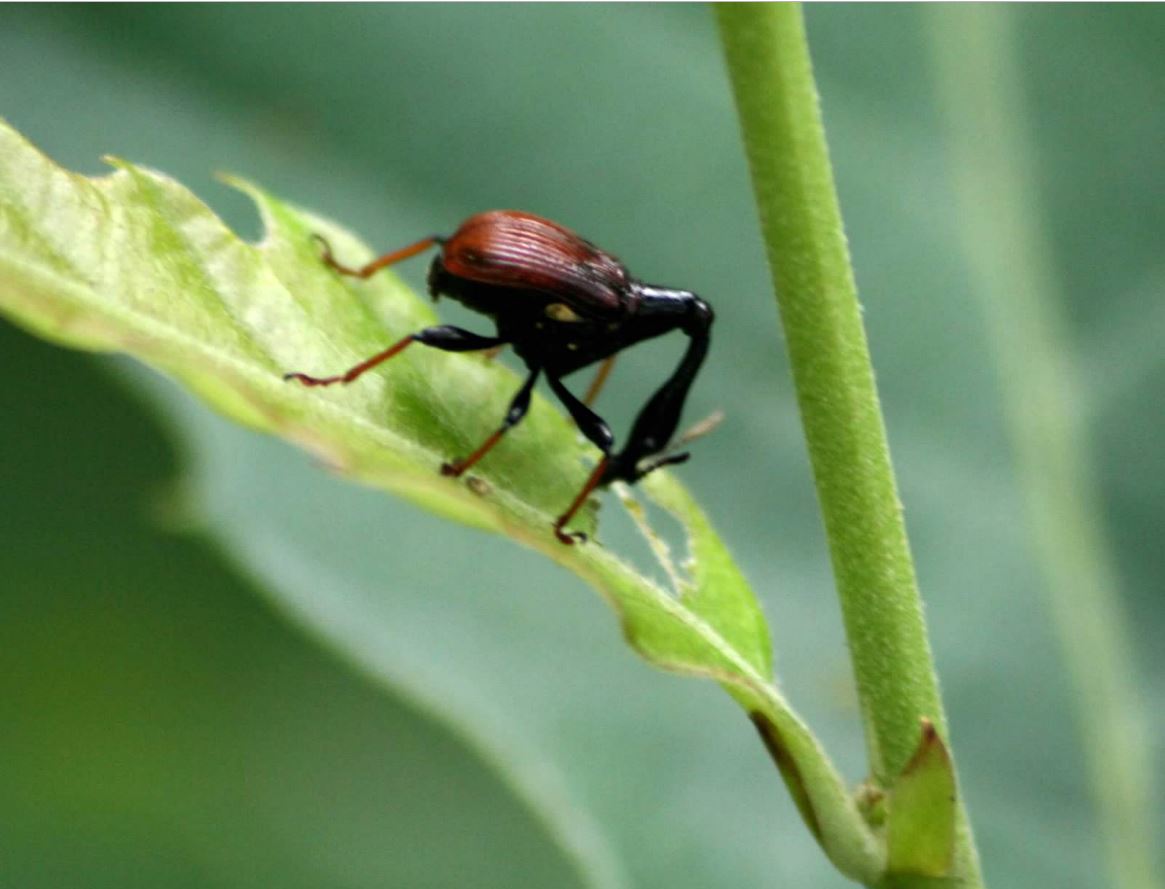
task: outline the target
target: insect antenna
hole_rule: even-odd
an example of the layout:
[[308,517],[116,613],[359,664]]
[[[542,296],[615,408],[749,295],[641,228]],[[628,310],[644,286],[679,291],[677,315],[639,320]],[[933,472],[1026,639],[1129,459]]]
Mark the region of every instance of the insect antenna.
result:
[[676,453],[678,449],[713,432],[725,418],[724,410],[718,409],[708,416],[694,424],[671,441],[663,450],[642,459],[636,465],[636,471],[641,475],[645,475],[664,466],[677,464],[687,461],[691,455],[686,452]]

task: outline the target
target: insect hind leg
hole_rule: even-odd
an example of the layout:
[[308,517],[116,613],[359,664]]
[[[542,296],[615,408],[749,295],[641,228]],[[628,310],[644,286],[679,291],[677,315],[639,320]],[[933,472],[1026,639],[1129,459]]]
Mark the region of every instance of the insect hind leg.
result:
[[433,235],[398,250],[380,256],[360,267],[350,267],[340,263],[335,257],[330,244],[322,235],[313,234],[311,238],[321,245],[323,252],[321,258],[325,265],[342,275],[363,279],[367,279],[377,272],[384,268],[414,256],[436,245],[445,243],[444,236]]

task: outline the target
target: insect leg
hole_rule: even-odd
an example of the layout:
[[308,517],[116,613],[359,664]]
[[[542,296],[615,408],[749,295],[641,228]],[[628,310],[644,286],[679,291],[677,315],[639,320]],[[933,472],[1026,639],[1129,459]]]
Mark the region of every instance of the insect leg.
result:
[[403,338],[391,346],[354,366],[341,374],[325,377],[314,377],[303,373],[295,372],[284,374],[284,380],[294,379],[307,386],[325,386],[337,383],[346,384],[352,382],[367,371],[395,356],[416,341],[445,351],[460,352],[483,350],[504,344],[506,339],[482,336],[454,326],[444,325],[427,328]]
[[565,512],[556,519],[554,526],[554,531],[557,538],[563,544],[572,545],[576,541],[583,542],[588,538],[583,532],[567,532],[563,530],[592,492],[604,482],[610,459],[609,455],[605,453],[603,457],[595,467],[591,474]]
[[583,401],[587,406],[592,406],[597,399],[609,376],[616,358],[614,354],[604,360],[588,388],[584,396]]
[[441,470],[443,475],[456,477],[461,475],[489,452],[501,439],[504,434],[523,419],[529,408],[532,390],[542,368],[534,367],[521,387],[512,400],[502,425],[493,433],[471,454],[466,458],[442,465]]
[[548,374],[547,378],[551,388],[569,412],[582,434],[605,454],[609,453],[614,442],[613,436],[606,422],[596,414],[584,403],[575,397],[556,376]]
[[567,532],[563,530],[592,492],[602,482],[607,469],[609,455],[614,442],[613,436],[605,421],[574,396],[557,377],[548,374],[548,380],[552,389],[567,409],[583,434],[603,452],[603,456],[566,511],[558,517],[554,525],[555,536],[564,544],[573,544],[576,539],[580,541],[587,539],[583,532]]
[[688,346],[676,370],[653,395],[637,416],[624,449],[613,457],[601,484],[620,479],[633,484],[646,473],[659,466],[682,461],[686,455],[675,455],[653,466],[641,468],[642,461],[664,450],[675,433],[687,395],[708,351],[713,314],[711,308],[696,296],[688,302],[687,315],[680,328],[690,337]]
[[435,245],[443,243],[446,238],[436,235],[431,236],[406,247],[383,255],[358,268],[349,267],[341,264],[335,258],[329,242],[321,235],[313,234],[312,238],[320,243],[323,248],[322,260],[328,266],[340,274],[365,279],[388,266],[412,257]]

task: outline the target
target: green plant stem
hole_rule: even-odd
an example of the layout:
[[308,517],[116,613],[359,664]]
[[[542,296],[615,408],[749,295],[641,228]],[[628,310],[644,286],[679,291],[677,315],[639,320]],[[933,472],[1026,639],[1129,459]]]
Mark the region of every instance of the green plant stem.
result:
[[1153,856],[1152,773],[1130,655],[1132,650],[1109,551],[1100,528],[1102,515],[1076,399],[1083,390],[1074,380],[1073,353],[1059,308],[1053,264],[1039,218],[1030,146],[1011,8],[978,7],[929,9],[930,41],[941,106],[946,112],[964,238],[976,291],[983,297],[996,355],[1021,484],[1045,578],[1050,611],[1061,642],[1064,661],[1076,691],[1083,739],[1114,886],[1142,889],[1164,885]]
[[[944,738],[947,732],[866,341],[823,129],[801,9],[796,5],[743,4],[717,6],[718,21],[736,99],[762,227],[835,574],[866,733],[872,781],[888,788],[919,745],[921,717],[930,717]],[[964,810],[960,804],[953,875],[961,885],[980,885],[978,863]]]

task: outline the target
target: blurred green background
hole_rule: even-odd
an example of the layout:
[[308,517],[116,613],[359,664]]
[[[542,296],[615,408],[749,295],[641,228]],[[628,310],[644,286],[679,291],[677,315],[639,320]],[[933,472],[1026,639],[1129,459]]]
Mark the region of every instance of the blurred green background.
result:
[[[298,452],[223,423],[174,387],[115,359],[70,354],[0,324],[0,614],[0,887],[844,886],[805,832],[746,720],[717,688],[650,671],[623,647],[609,611],[582,583],[522,550],[332,479]],[[714,353],[688,405],[691,420],[721,406],[728,418],[682,470],[751,578],[773,626],[780,681],[853,782],[862,778],[862,745],[835,600],[729,94],[709,12],[701,6],[5,7],[0,14],[0,113],[61,164],[94,174],[107,153],[159,168],[186,183],[249,238],[260,234],[253,209],[212,175],[236,171],[391,248],[489,207],[521,207],[560,220],[620,255],[639,276],[699,291],[718,311]],[[1105,879],[1071,696],[1049,623],[1013,469],[981,302],[971,291],[921,9],[829,6],[807,12],[846,222],[962,778],[989,884],[1093,888]],[[1157,766],[1165,759],[1165,603],[1164,354],[1165,9],[1150,7],[1015,7],[1040,206],[1086,391],[1074,393],[1092,439],[1105,526],[1114,549]],[[679,349],[665,341],[623,361],[601,404],[619,433]],[[610,502],[604,539],[639,559],[644,554]]]

